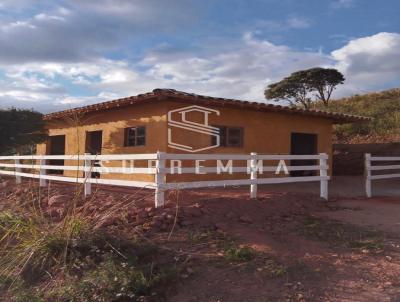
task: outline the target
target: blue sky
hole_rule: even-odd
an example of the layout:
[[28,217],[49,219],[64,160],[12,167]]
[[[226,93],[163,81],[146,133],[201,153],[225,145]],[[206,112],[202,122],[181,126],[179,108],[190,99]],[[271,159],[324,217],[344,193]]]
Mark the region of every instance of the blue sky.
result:
[[264,101],[263,91],[267,85],[297,70],[318,66],[338,68],[345,76],[347,81],[335,91],[335,98],[400,86],[400,2],[392,0],[381,1],[371,0],[204,0],[101,0],[85,1],[41,0],[0,0],[0,107],[13,106],[31,108],[44,112],[50,112],[150,91],[155,88],[173,88],[194,93],[258,101]]

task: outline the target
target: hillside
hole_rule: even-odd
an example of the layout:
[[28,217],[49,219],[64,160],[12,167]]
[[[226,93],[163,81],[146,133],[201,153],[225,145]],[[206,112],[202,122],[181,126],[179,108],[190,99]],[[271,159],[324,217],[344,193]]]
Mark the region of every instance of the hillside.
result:
[[335,132],[336,142],[341,143],[372,143],[395,142],[400,140],[400,88],[375,93],[371,93],[362,95],[357,95],[347,98],[332,101],[328,109],[324,108],[319,104],[316,106],[320,109],[332,111],[365,116],[372,117],[372,121],[368,123],[345,125],[339,125],[335,127]]

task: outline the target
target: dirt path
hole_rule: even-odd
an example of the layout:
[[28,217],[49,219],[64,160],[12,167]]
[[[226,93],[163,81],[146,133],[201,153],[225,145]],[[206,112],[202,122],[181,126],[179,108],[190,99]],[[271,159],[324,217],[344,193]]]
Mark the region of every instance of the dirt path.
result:
[[400,234],[400,198],[390,197],[383,198],[361,199],[348,199],[338,200],[336,203],[343,209],[336,211],[320,212],[316,214],[324,217],[358,225],[365,227],[371,227],[382,231],[396,234]]

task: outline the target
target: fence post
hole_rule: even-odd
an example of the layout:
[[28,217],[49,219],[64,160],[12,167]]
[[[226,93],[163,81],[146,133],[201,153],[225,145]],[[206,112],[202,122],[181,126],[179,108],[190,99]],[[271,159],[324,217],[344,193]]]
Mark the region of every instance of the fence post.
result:
[[[258,171],[257,170],[257,153],[253,152],[251,154],[250,152],[251,158],[250,165],[251,169],[250,174],[250,179],[252,180],[256,180]],[[252,199],[256,199],[257,197],[257,183],[255,183],[250,185],[250,198]]]
[[[90,153],[85,153],[84,166],[84,177],[85,175],[84,182],[84,196],[87,196],[91,194],[91,182],[90,184],[92,166],[92,162],[91,160],[86,158],[86,156],[90,155]],[[78,164],[79,166],[79,163]]]
[[39,163],[40,167],[39,174],[40,175],[39,182],[39,186],[42,187],[46,186],[46,180],[41,177],[45,175],[46,175],[46,169],[41,168],[45,165],[46,165],[46,160],[42,158],[40,158]]
[[156,167],[155,182],[156,186],[155,193],[155,207],[157,208],[163,206],[164,206],[165,200],[165,190],[164,186],[165,182],[165,173],[163,170],[165,167],[165,152],[159,152],[158,150],[157,154]]
[[371,181],[370,176],[371,178],[371,169],[370,171],[371,165],[371,154],[367,153],[365,155],[365,168],[364,172],[365,178],[365,184],[366,194],[368,198],[371,198],[372,196]]
[[[21,176],[17,175],[16,176],[16,184],[21,184],[22,181]],[[17,173],[21,172],[21,168],[15,166],[15,172]],[[20,164],[20,160],[21,159],[17,158],[15,160],[15,165],[19,165]]]
[[328,200],[328,183],[327,176],[328,178],[327,167],[327,161],[328,155],[325,153],[320,153],[319,155],[320,175],[321,178],[325,178],[320,180],[320,197],[326,200]]

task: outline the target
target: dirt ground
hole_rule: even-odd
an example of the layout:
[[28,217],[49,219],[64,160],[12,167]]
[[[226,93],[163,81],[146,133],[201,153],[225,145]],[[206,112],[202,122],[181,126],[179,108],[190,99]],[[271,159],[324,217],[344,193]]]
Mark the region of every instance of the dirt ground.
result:
[[[287,272],[284,276],[266,279],[262,276],[263,266],[241,271],[209,267],[201,268],[198,276],[186,283],[182,284],[177,295],[170,301],[400,301],[400,295],[400,256],[399,252],[400,240],[395,231],[400,219],[397,199],[347,200],[339,200],[327,203],[307,194],[279,193],[262,193],[257,201],[249,200],[245,194],[230,195],[228,191],[221,191],[222,198],[215,190],[212,196],[200,193],[187,193],[186,198],[197,199],[205,208],[220,229],[236,238],[242,243],[255,249],[268,257],[272,257],[284,266]],[[379,230],[378,236],[382,246],[369,249],[368,245],[358,248],[351,244],[363,237],[366,232]],[[305,226],[305,220],[311,218],[319,222],[310,234]],[[252,218],[250,223],[243,222],[240,218],[244,214]],[[335,236],[329,235],[336,232]]]
[[338,220],[347,223],[349,223],[365,227],[372,227],[378,230],[394,234],[400,234],[400,198],[392,197],[377,197],[370,199],[342,199],[335,202],[342,208],[341,210],[318,213],[318,215],[324,218]]
[[[366,196],[365,189],[365,181],[364,176],[332,176],[329,182],[329,197],[332,198],[360,197],[361,198]],[[305,182],[303,183],[282,184],[274,185],[273,190],[269,185],[263,186],[263,190],[269,190],[282,192],[305,193],[319,194],[319,182]],[[394,178],[392,179],[374,180],[372,183],[372,195],[375,196],[394,196],[392,197],[400,196],[400,185],[399,179]]]
[[[207,301],[211,302],[268,301],[400,301],[400,203],[400,198],[392,197],[365,199],[358,197],[341,197],[337,195],[328,202],[321,200],[316,194],[286,189],[280,185],[269,189],[260,188],[257,201],[249,199],[248,188],[240,188],[169,192],[166,207],[162,209],[153,209],[153,191],[109,189],[93,189],[97,196],[90,200],[89,215],[94,215],[107,205],[111,207],[113,200],[136,200],[135,208],[148,208],[157,218],[165,213],[176,215],[176,223],[158,226],[153,218],[150,229],[143,234],[148,239],[166,248],[176,250],[185,258],[186,270],[172,290],[167,294],[166,301],[183,302]],[[226,250],[232,248],[231,239],[235,242],[235,249],[250,247],[257,253],[252,258],[226,257]],[[109,221],[106,225],[125,232],[138,227],[138,222],[128,221]],[[18,190],[11,181],[0,188],[0,209],[6,206],[1,200]],[[53,183],[51,194],[69,194],[74,187]]]

